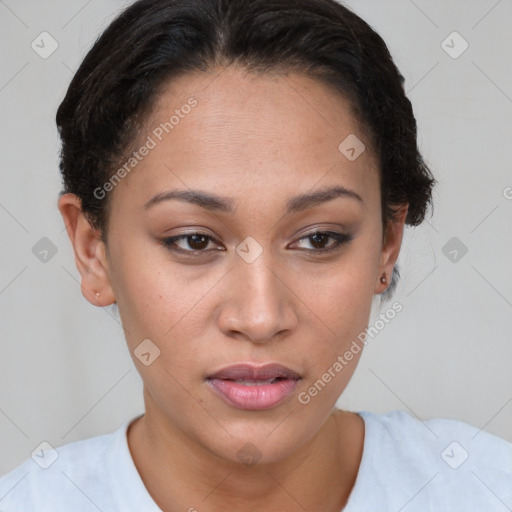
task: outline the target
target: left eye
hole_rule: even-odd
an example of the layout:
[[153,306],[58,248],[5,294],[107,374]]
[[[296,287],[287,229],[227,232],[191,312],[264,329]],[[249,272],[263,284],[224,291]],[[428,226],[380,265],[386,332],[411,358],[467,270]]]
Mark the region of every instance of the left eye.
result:
[[[352,239],[349,235],[333,232],[327,231],[329,232],[316,231],[316,232],[309,234],[306,236],[301,238],[299,241],[308,239],[313,241],[312,245],[316,248],[314,249],[307,249],[314,252],[327,252],[339,248],[343,245],[348,243]],[[328,239],[333,239],[336,241],[328,245],[327,248],[317,248],[318,245],[323,246]]]
[[[205,250],[211,241],[215,242],[215,239],[206,234],[198,232],[195,232],[168,238],[162,240],[162,244],[170,250],[177,252],[195,253],[204,252],[212,252]],[[329,232],[317,231],[300,238],[298,242],[304,240],[308,240],[312,241],[313,249],[305,249],[311,252],[324,253],[338,248],[347,243],[353,238],[349,235],[328,231]],[[324,245],[330,239],[336,240],[332,243],[325,248],[319,247]],[[182,248],[178,242],[185,242],[190,249]],[[225,249],[213,249],[221,251]]]

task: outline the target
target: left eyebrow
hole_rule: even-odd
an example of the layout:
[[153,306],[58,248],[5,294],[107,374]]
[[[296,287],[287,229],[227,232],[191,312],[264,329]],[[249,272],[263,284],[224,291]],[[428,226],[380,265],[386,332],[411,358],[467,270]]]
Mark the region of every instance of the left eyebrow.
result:
[[339,197],[343,197],[355,199],[362,203],[363,201],[360,195],[354,191],[341,186],[336,186],[328,188],[322,189],[315,192],[303,194],[290,199],[287,203],[287,213],[302,211],[322,203],[327,202]]
[[[199,206],[210,211],[216,211],[228,213],[233,213],[235,210],[235,204],[233,199],[213,194],[195,190],[172,190],[159,193],[152,197],[144,206],[146,210],[155,205],[164,201],[175,199],[188,202]],[[304,210],[339,197],[351,198],[363,202],[361,196],[354,191],[341,186],[335,186],[308,193],[302,194],[289,199],[286,204],[286,213],[292,213]]]

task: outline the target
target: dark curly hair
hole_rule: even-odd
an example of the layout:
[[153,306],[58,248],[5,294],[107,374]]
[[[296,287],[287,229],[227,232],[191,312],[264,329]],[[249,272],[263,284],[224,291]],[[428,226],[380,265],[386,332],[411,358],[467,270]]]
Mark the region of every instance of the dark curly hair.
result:
[[[142,126],[163,88],[172,78],[190,71],[203,70],[234,64],[256,73],[298,71],[335,88],[351,105],[370,142],[371,149],[379,164],[383,227],[395,218],[396,206],[409,203],[406,224],[415,226],[421,223],[432,200],[432,188],[436,182],[418,150],[416,124],[411,104],[404,92],[404,79],[395,65],[384,41],[366,22],[335,0],[138,0],[121,13],[97,40],[77,71],[57,112],[56,120],[62,142],[60,165],[64,189],[61,194],[71,192],[80,198],[83,211],[93,228],[98,229],[106,243],[110,204],[109,197],[99,198],[94,192],[111,178],[116,168],[133,153]],[[396,266],[390,284],[382,298],[389,298],[395,288],[399,274]]]

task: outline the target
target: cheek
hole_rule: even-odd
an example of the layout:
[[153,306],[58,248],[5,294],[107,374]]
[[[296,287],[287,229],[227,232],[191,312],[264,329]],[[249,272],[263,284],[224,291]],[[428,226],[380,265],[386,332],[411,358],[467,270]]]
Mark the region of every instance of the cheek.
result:
[[122,245],[113,240],[111,279],[119,311],[126,333],[127,340],[130,346],[138,340],[146,338],[163,339],[172,335],[174,327],[187,313],[200,294],[202,287],[200,283],[187,283],[179,266],[169,261],[164,248],[151,241],[144,244],[125,236]]
[[361,335],[367,326],[371,311],[371,305],[373,282],[365,273],[359,274],[355,272],[325,282],[323,288],[319,287],[317,293],[309,297],[315,313],[310,324],[310,337],[305,351],[308,355],[308,373],[298,398],[299,403],[321,411],[332,408],[349,383],[356,369],[364,348],[364,339]]
[[[173,407],[178,411],[193,407],[195,402],[184,390],[189,387],[189,381],[192,368],[196,368],[201,357],[201,348],[198,342],[201,338],[201,332],[204,327],[204,312],[201,307],[201,299],[211,287],[201,281],[189,284],[178,267],[162,260],[161,249],[155,248],[151,260],[149,254],[138,254],[133,250],[128,257],[122,257],[116,275],[119,298],[118,305],[128,347],[136,367],[144,383],[144,386],[155,402],[167,408]],[[137,354],[144,353],[138,348],[144,340],[152,340],[145,352],[150,352],[150,364],[146,365],[143,357],[138,359]]]
[[311,299],[317,316],[321,320],[320,324],[316,319],[311,326],[311,340],[308,347],[310,366],[309,378],[311,382],[320,379],[328,383],[324,399],[335,401],[346,386],[355,370],[364,346],[362,342],[361,334],[367,326],[371,310],[371,291],[362,283],[355,280],[352,286],[352,281],[339,286],[332,286],[324,288],[324,292]]
[[[220,281],[221,276],[217,271],[211,270],[207,274],[197,269],[186,269],[166,258],[165,250],[154,246],[152,249],[138,252],[134,250],[125,252],[125,256],[120,257],[115,277],[117,284],[116,297],[128,347],[147,390],[157,402],[171,404],[178,409],[180,403],[185,407],[190,407],[190,396],[183,396],[183,386],[189,388],[192,380],[197,384],[198,374],[194,369],[204,369],[204,361],[208,348],[204,346],[206,320],[211,317],[211,298],[215,296],[215,284]],[[153,349],[158,356],[149,366],[145,366],[137,357],[138,346],[147,338],[157,347]]]
[[379,253],[377,247],[359,247],[347,252],[328,272],[323,270],[313,275],[309,274],[304,279],[304,287],[301,295],[306,303],[311,307],[324,327],[323,332],[332,340],[335,334],[337,342],[331,344],[338,349],[342,348],[342,344],[356,335],[366,327],[369,319],[374,292],[378,258]]

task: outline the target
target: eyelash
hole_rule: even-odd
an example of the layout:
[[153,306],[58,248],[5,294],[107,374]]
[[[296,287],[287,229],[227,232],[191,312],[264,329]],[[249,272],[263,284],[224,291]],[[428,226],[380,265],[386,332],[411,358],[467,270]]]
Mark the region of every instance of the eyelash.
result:
[[[306,249],[306,251],[319,254],[325,254],[340,249],[351,241],[353,237],[350,235],[329,231],[315,231],[300,238],[299,241],[310,238],[316,235],[325,235],[337,241],[326,249]],[[211,252],[204,249],[200,250],[186,250],[176,247],[176,242],[185,239],[195,236],[204,236],[211,241],[215,241],[215,239],[205,233],[199,232],[192,232],[164,239],[160,241],[166,248],[174,252],[191,255],[198,255],[204,253]]]

